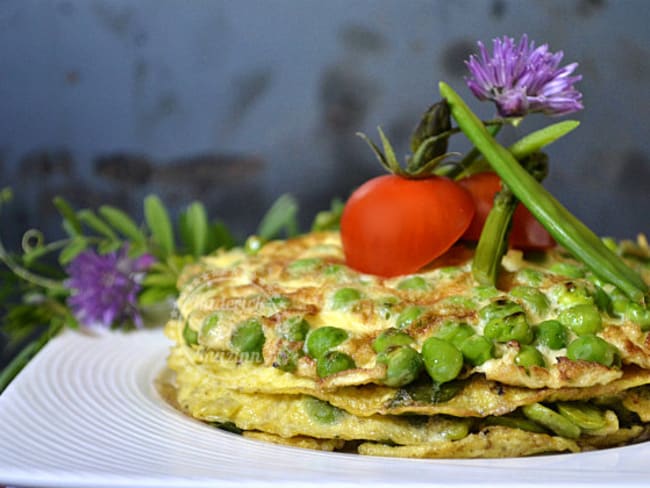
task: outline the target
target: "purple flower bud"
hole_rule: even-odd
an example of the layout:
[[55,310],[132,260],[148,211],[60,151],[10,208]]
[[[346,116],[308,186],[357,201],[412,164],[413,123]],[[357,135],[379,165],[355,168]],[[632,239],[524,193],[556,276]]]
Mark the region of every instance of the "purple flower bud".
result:
[[563,52],[551,53],[546,44],[535,48],[534,42],[528,42],[528,36],[524,35],[516,46],[514,39],[505,36],[501,39],[493,39],[493,51],[491,57],[483,44],[479,42],[479,56],[473,55],[465,62],[471,75],[466,78],[466,83],[475,96],[481,100],[491,100],[495,102],[499,115],[506,117],[515,117],[522,116],[530,112],[541,112],[548,115],[563,115],[583,109],[581,101],[582,94],[572,86],[581,79],[581,75],[571,76],[577,67],[577,63],[573,63],[561,68],[558,67],[563,57]]
[[101,255],[92,250],[84,251],[75,258],[66,269],[69,277],[65,284],[71,291],[68,303],[77,320],[86,327],[107,327],[132,323],[137,327],[142,327],[142,319],[137,304],[137,295],[141,288],[140,283],[147,268],[154,262],[154,258],[147,254],[134,259],[127,257],[128,249],[124,246],[120,251]]

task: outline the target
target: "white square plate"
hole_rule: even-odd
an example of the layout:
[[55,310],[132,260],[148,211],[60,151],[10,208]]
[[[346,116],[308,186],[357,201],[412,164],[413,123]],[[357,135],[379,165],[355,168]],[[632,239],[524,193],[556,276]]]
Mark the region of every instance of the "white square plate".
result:
[[159,396],[154,383],[164,366],[170,344],[160,329],[124,333],[84,334],[68,331],[50,342],[0,397],[0,484],[49,487],[137,487],[278,486],[284,488],[298,486],[358,486],[363,483],[376,488],[387,486],[548,486],[559,487],[602,486],[647,487],[650,479],[650,443],[579,454],[564,454],[515,459],[483,460],[405,460],[313,451],[275,445],[245,439],[191,419],[176,411]]

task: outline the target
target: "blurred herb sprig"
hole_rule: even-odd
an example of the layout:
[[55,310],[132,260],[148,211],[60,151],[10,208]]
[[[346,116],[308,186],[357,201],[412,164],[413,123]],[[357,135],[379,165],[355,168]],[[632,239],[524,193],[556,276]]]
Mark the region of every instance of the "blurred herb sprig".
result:
[[[47,342],[64,328],[93,328],[132,329],[150,321],[160,320],[160,312],[168,313],[178,293],[177,280],[184,266],[220,249],[228,249],[239,244],[223,221],[210,218],[203,204],[196,200],[180,211],[176,220],[158,196],[150,195],[145,198],[143,206],[144,222],[139,223],[119,208],[105,204],[97,209],[75,209],[63,197],[56,197],[53,202],[60,215],[65,237],[49,243],[41,232],[33,228],[24,233],[19,252],[9,252],[0,239],[0,278],[0,331],[5,343],[3,355],[14,358],[0,371],[0,393]],[[298,233],[298,204],[290,194],[280,196],[261,220],[256,236],[262,243],[280,236],[290,237]],[[0,212],[13,198],[11,188],[0,190]]]

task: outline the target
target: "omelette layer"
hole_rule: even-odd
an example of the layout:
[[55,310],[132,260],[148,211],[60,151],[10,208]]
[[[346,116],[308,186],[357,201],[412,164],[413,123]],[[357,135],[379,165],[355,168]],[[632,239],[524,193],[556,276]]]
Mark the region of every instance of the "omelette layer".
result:
[[[220,253],[186,269],[181,278],[177,315],[166,327],[166,334],[176,343],[167,362],[175,374],[176,402],[189,415],[207,422],[230,426],[248,437],[302,447],[404,457],[499,457],[586,450],[645,440],[650,416],[650,315],[628,300],[613,286],[602,282],[560,250],[530,257],[511,250],[503,259],[504,270],[496,288],[475,286],[471,274],[472,249],[459,246],[416,275],[387,279],[357,273],[345,266],[338,233],[319,233],[267,244],[255,255],[239,249]],[[634,250],[630,263],[648,281],[650,265],[644,241],[626,247]],[[439,363],[431,344],[450,350],[461,362],[451,377]],[[602,347],[604,356],[576,356],[578,342],[583,347]],[[543,328],[561,331],[560,335],[546,338]]]

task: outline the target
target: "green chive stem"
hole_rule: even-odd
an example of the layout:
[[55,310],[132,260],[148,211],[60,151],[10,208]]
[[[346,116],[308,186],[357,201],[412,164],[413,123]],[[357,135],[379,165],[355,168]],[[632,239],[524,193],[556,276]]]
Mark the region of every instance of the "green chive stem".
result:
[[642,302],[649,288],[640,276],[626,265],[619,257],[605,246],[599,237],[595,234],[556,200],[552,195],[523,168],[519,164],[512,153],[495,141],[478,118],[469,108],[458,94],[447,83],[441,82],[439,87],[441,95],[446,98],[450,106],[452,115],[458,125],[468,138],[481,152],[493,168],[516,196],[559,243],[589,267],[595,275],[617,286],[632,300]]

